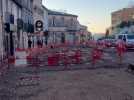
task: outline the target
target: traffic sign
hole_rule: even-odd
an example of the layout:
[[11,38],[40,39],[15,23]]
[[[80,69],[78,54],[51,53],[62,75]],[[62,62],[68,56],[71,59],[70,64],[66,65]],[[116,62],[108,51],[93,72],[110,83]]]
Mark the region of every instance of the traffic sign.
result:
[[36,31],[43,31],[43,22],[41,20],[37,20],[35,24],[36,28]]

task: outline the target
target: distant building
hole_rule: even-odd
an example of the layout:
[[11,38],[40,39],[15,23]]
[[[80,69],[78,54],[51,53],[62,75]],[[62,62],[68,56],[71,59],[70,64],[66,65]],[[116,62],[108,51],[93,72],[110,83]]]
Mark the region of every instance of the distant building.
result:
[[134,6],[128,8],[124,8],[120,10],[116,11],[111,14],[111,22],[112,24],[110,28],[110,32],[114,34],[121,33],[125,33],[129,31],[130,30],[132,33],[133,30],[131,26],[131,29],[123,28],[118,27],[118,25],[122,23],[123,22],[129,22],[134,21]]
[[88,31],[87,26],[86,26],[79,24],[79,33],[78,31],[79,35],[79,42],[86,41],[86,40],[90,40],[91,38],[91,32]]
[[134,7],[130,7],[132,8],[124,8],[120,10],[116,11],[112,13],[112,26],[115,26],[119,24],[123,21],[129,21],[134,20]]
[[[2,32],[4,35],[3,36],[4,50],[6,54],[7,56],[7,54],[14,55],[14,51],[16,47],[17,49],[18,43],[18,35],[21,35],[17,33],[18,29],[17,24],[18,19],[21,19],[22,11],[22,4],[21,0],[2,0],[2,21],[3,23],[1,24],[6,25],[4,26],[3,26],[3,31]],[[5,30],[4,28],[5,27],[7,28]]]
[[49,25],[49,33],[50,39],[49,37],[49,42],[56,43],[61,43],[70,42],[74,43],[78,38],[76,34],[78,33],[79,29],[78,27],[79,23],[77,19],[78,16],[76,15],[69,14],[67,13],[54,11],[48,10],[48,15],[49,21],[48,19]]

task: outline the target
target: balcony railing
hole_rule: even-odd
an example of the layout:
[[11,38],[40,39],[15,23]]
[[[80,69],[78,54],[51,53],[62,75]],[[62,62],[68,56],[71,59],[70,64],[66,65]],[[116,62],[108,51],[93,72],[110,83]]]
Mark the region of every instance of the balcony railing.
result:
[[67,30],[70,31],[77,31],[78,29],[78,27],[76,26],[71,26],[67,27]]
[[66,27],[49,27],[49,31],[58,32],[65,32],[66,31]]

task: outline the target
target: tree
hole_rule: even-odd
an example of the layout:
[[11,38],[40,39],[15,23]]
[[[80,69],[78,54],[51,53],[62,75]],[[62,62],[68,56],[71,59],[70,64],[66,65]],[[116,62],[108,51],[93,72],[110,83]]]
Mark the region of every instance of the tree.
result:
[[109,35],[109,30],[107,28],[105,35],[106,39]]
[[123,21],[118,25],[117,26],[118,28],[122,28],[129,27],[132,25],[134,25],[134,21]]
[[122,21],[117,27],[121,28],[128,27],[128,23],[126,21]]

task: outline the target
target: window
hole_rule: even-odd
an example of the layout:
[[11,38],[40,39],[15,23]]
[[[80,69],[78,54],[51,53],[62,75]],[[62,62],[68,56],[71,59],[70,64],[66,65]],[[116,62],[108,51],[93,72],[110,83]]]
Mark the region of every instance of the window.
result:
[[122,39],[123,37],[124,36],[120,35],[119,34],[118,39]]
[[55,17],[53,17],[52,22],[53,20],[52,25],[52,26],[56,26],[55,19]]
[[5,2],[5,7],[6,5],[5,9],[6,7],[6,12],[8,12],[8,4],[9,4],[8,0],[4,0]]
[[[13,14],[13,12],[14,12],[16,8],[15,7],[15,3],[13,6],[13,1],[10,1],[10,4],[8,5],[9,9],[8,10],[12,9],[11,10],[11,14]],[[11,7],[11,8],[10,9],[10,7]]]
[[65,20],[63,16],[61,19],[62,21],[61,22],[62,26],[66,26],[65,25],[64,19]]
[[134,39],[134,35],[127,35],[127,38],[130,39]]
[[0,17],[2,14],[2,0],[0,0]]
[[73,26],[73,17],[70,21],[70,25]]
[[17,20],[19,17],[19,7],[15,7],[17,8]]

